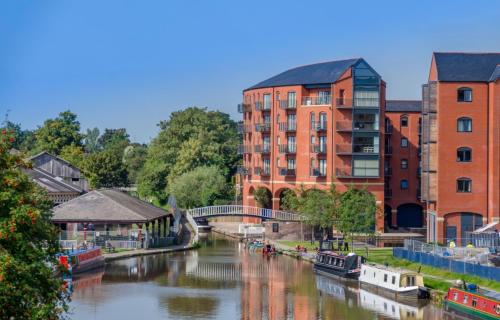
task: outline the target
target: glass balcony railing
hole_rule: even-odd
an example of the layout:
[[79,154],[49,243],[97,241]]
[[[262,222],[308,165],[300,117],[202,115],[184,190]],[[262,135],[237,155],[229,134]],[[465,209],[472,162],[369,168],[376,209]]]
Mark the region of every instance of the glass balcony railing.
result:
[[270,168],[268,167],[257,167],[255,168],[254,169],[254,173],[255,175],[264,176],[269,176],[270,174]]
[[372,145],[362,145],[354,144],[352,149],[354,154],[355,153],[372,154],[378,154],[378,146]]
[[283,176],[294,176],[296,175],[296,171],[295,169],[283,168],[279,168],[280,175]]
[[262,145],[258,144],[260,145],[255,145],[254,148],[255,153],[270,153],[271,150],[270,145],[266,144]]
[[251,105],[247,103],[240,103],[242,104],[238,104],[238,112],[241,113],[251,112]]
[[308,106],[311,105],[331,105],[331,96],[304,96],[306,97],[302,97],[302,105]]
[[255,130],[258,132],[270,132],[271,130],[271,123],[269,122],[265,122],[263,123],[259,123],[255,124]]
[[282,145],[279,145],[279,152],[285,154],[292,154],[296,153],[296,145],[294,144],[286,144]]
[[310,175],[314,177],[326,177],[326,173],[325,170],[321,170],[321,168],[310,168]]
[[379,108],[380,104],[380,99],[376,98],[353,98],[355,99],[349,98],[337,98],[336,101],[336,107],[339,108],[357,108],[355,107],[362,108]]
[[287,122],[283,122],[279,123],[279,128],[281,132],[295,132],[297,128],[297,123],[294,121],[289,121]]
[[295,110],[297,106],[297,101],[295,100],[280,100],[279,99],[278,104],[280,108],[280,109],[287,110]]
[[321,154],[327,153],[327,144],[325,143],[318,143],[320,144],[315,144],[311,146],[311,152]]
[[271,110],[271,104],[269,103],[265,103],[261,101],[257,101],[259,102],[255,102],[255,107],[256,111],[266,111]]

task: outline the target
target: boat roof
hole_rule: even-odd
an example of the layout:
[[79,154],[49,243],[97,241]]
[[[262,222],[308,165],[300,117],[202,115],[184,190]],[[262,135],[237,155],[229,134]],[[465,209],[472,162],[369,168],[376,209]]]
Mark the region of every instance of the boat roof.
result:
[[467,290],[463,288],[459,287],[453,287],[449,289],[453,289],[458,290],[468,293],[475,294],[483,296],[497,301],[497,302],[500,301],[500,293],[495,291],[488,290],[483,288],[479,288],[475,291]]
[[414,271],[400,268],[397,268],[386,266],[371,264],[364,264],[361,266],[369,267],[383,271],[387,271],[401,274],[405,274],[422,275]]
[[[336,252],[327,250],[328,251],[321,251],[317,254],[324,254],[341,258],[346,258],[350,256],[348,255],[346,255],[340,254]],[[354,254],[350,255],[351,256],[356,256],[355,252]]]

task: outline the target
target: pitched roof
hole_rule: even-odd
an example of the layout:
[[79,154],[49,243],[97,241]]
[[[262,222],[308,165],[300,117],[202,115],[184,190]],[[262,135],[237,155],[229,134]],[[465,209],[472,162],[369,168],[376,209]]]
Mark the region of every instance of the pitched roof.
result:
[[95,190],[54,207],[53,222],[91,222],[124,223],[143,223],[167,216],[169,212],[115,189],[102,189]]
[[386,100],[386,106],[385,111],[388,112],[421,112],[422,108],[422,101],[418,100]]
[[490,82],[494,82],[500,78],[500,65],[497,65],[491,76],[489,80]]
[[45,189],[49,193],[80,193],[83,191],[77,187],[66,182],[60,178],[56,177],[45,171],[41,169],[37,168],[23,170],[36,184]]
[[437,71],[437,76],[439,81],[461,82],[489,82],[492,75],[496,68],[500,63],[500,53],[462,53],[436,52],[434,55]]
[[312,64],[293,68],[279,74],[261,82],[245,90],[269,87],[294,85],[317,84],[327,84],[336,82],[338,79],[347,69],[363,59],[359,58],[342,60]]

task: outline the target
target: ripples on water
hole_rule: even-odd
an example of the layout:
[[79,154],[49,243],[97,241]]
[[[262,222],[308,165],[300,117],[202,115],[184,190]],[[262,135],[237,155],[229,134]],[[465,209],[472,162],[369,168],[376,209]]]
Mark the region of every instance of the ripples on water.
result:
[[106,265],[105,269],[88,274],[75,279],[71,307],[71,319],[128,319],[141,320],[164,319],[353,319],[443,319],[442,310],[432,305],[422,306],[410,306],[387,299],[358,288],[355,284],[347,284],[314,274],[311,264],[285,256],[264,257],[260,254],[246,250],[242,244],[232,240],[213,238],[200,250],[133,258],[116,261]]

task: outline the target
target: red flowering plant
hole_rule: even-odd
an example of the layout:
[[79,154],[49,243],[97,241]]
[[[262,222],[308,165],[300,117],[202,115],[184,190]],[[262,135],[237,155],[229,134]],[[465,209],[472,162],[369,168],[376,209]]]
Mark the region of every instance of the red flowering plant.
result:
[[60,268],[55,255],[60,251],[57,234],[57,229],[50,223],[51,211],[51,203],[44,192],[27,177],[23,170],[29,169],[29,163],[25,162],[20,156],[10,152],[14,137],[13,133],[3,129],[0,133],[0,319],[58,319],[64,315],[68,308],[69,295],[62,286],[62,280],[53,267]]

